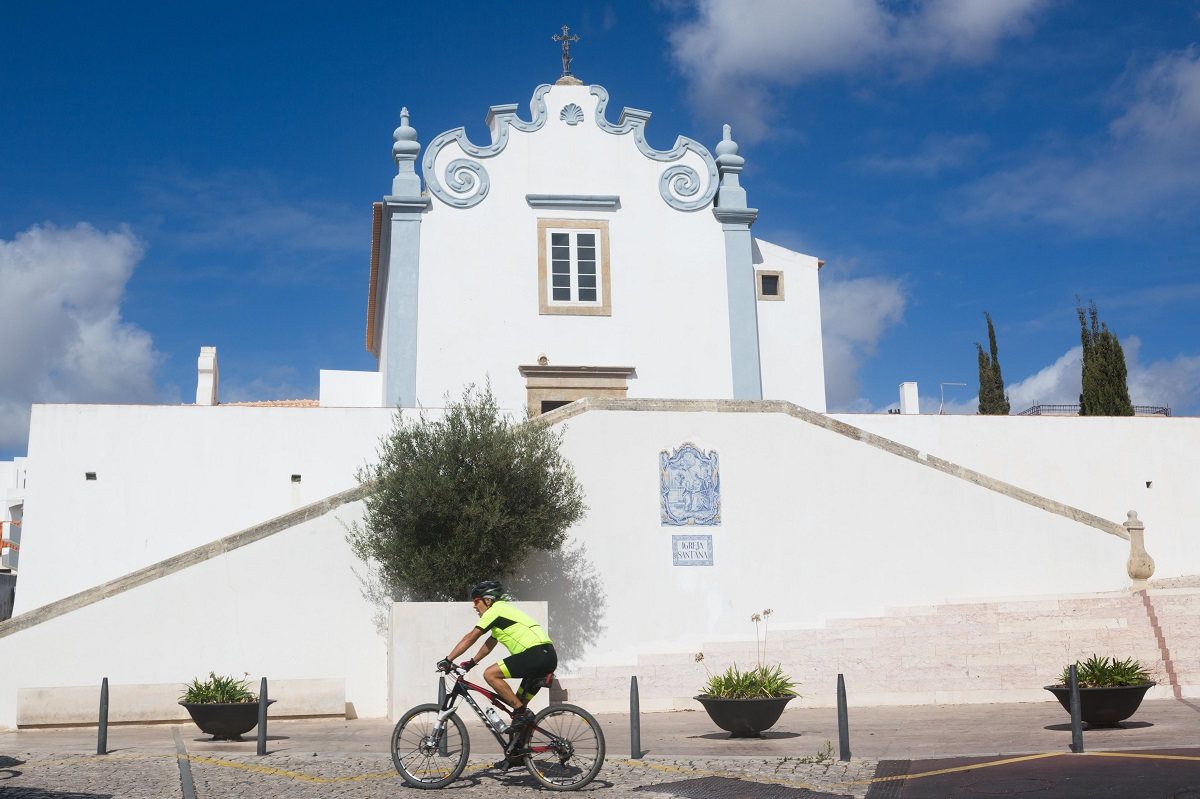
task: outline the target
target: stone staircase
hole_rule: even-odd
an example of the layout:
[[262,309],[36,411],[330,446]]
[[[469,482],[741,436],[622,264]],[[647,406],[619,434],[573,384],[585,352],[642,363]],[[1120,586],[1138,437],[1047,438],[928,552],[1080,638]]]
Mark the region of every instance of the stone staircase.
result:
[[[882,616],[829,620],[825,628],[770,631],[766,663],[778,663],[799,684],[800,706],[834,706],[837,673],[844,674],[850,705],[962,704],[1053,700],[1042,686],[1056,682],[1064,665],[1094,654],[1138,658],[1159,681],[1148,697],[1200,696],[1200,580],[1193,585],[1151,588],[1145,592],[1121,592],[964,603],[895,609]],[[696,663],[693,652],[646,654],[632,665],[585,667],[559,675],[568,699],[599,713],[628,710],[631,675],[637,675],[641,710],[647,712],[698,708],[692,698],[707,678],[705,666],[715,674],[734,662],[743,667],[757,664],[756,643],[752,641],[706,643],[704,664]]]

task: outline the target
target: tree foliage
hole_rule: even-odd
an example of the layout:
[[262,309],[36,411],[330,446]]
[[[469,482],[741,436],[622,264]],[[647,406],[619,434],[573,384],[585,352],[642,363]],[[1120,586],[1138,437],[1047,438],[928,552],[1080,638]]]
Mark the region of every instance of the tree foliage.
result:
[[1082,358],[1082,392],[1080,398],[1080,415],[1091,416],[1133,416],[1134,412],[1127,385],[1127,369],[1123,350],[1117,337],[1103,322],[1099,322],[1096,304],[1092,301],[1087,309],[1077,305],[1077,314],[1081,326]]
[[989,313],[985,312],[990,354],[985,352],[982,346],[976,341],[978,360],[979,382],[979,414],[994,415],[1009,415],[1010,405],[1005,389],[1000,365],[998,359],[998,348],[993,323]]
[[451,402],[438,419],[422,411],[416,420],[407,421],[397,412],[391,433],[381,438],[377,463],[360,469],[358,480],[370,486],[362,522],[351,526],[347,539],[358,556],[376,563],[386,584],[401,598],[419,601],[450,601],[463,599],[469,586],[486,579],[499,579],[510,575],[532,550],[556,550],[563,544],[568,528],[584,516],[586,509],[573,467],[559,452],[562,433],[534,420],[517,424],[501,413],[489,385],[480,390],[470,385],[460,401]]

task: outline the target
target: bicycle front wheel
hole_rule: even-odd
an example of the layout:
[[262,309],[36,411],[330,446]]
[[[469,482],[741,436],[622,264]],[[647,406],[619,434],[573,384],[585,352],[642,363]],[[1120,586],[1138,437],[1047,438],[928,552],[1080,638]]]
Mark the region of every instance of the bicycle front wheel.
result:
[[455,714],[447,718],[440,735],[435,735],[439,709],[438,704],[425,704],[413,708],[406,712],[394,728],[391,743],[391,752],[394,765],[406,783],[415,788],[430,789],[444,787],[458,778],[466,766],[469,755],[469,740],[464,724]]
[[528,743],[528,753],[525,758],[525,764],[532,775],[545,787],[554,790],[575,790],[589,783],[598,773],[603,763],[605,752],[605,741],[599,724],[591,714],[579,707],[566,704],[558,704],[541,711],[534,719]]

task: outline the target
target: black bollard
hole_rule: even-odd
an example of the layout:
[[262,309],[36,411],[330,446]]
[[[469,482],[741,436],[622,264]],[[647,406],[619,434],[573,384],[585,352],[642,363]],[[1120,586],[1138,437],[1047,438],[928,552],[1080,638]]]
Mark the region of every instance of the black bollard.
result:
[[267,723],[268,695],[268,688],[267,677],[261,677],[258,714],[258,723],[257,756],[265,756],[267,753]]
[[102,681],[100,697],[97,755],[107,755],[107,733],[109,706],[109,694],[108,677],[103,677]]
[[[438,701],[439,709],[445,710],[446,705],[446,690],[444,677],[439,676],[438,695]],[[444,757],[448,756],[447,742],[446,741],[449,724],[446,724],[443,728],[442,735],[439,741],[438,748],[439,756]]]
[[839,673],[837,679],[837,707],[839,738],[839,761],[849,761],[851,757],[849,738],[847,698],[843,674]]
[[1083,753],[1084,749],[1077,669],[1075,665],[1070,665],[1069,670],[1069,682],[1071,725],[1072,737],[1071,751],[1075,753]]
[[637,680],[636,676],[631,676],[630,701],[631,759],[641,759],[642,753],[640,738],[640,704]]

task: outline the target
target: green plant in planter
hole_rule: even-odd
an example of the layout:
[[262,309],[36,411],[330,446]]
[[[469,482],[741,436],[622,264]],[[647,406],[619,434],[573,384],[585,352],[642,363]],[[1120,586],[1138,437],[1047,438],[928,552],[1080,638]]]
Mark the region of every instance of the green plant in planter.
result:
[[[1114,657],[1099,657],[1094,654],[1085,661],[1078,661],[1074,664],[1077,670],[1078,685],[1082,688],[1095,688],[1129,686],[1153,684],[1155,680],[1139,661],[1129,657],[1121,662]],[[1060,683],[1063,687],[1069,684],[1069,665],[1064,668],[1060,677]]]
[[232,676],[219,676],[210,671],[209,678],[202,681],[197,677],[185,686],[185,691],[179,698],[180,703],[197,704],[228,703],[255,703],[259,698],[250,690],[248,678],[240,680]]
[[[743,671],[735,664],[731,665],[722,673],[714,675],[705,667],[709,680],[700,690],[700,696],[722,699],[776,698],[800,696],[794,689],[796,683],[783,673],[780,664],[768,667],[765,663],[767,648],[767,628],[772,610],[768,608],[751,616],[751,621],[755,623],[758,664],[753,668]],[[695,654],[695,661],[704,664],[703,652]],[[762,636],[758,634],[762,623]]]

